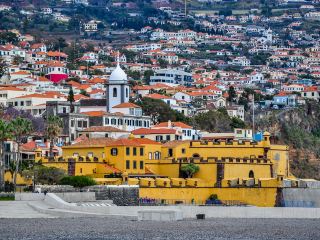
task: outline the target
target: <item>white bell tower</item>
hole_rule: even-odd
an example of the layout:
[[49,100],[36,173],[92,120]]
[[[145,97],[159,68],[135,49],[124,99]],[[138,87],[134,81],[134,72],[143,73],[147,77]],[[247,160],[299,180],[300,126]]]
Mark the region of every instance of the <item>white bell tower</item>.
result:
[[117,66],[113,72],[112,72],[106,85],[106,90],[107,112],[110,112],[112,108],[113,107],[117,105],[122,103],[129,102],[129,96],[130,90],[128,85],[127,76],[125,72],[121,69],[119,61],[119,53],[118,51],[117,62]]

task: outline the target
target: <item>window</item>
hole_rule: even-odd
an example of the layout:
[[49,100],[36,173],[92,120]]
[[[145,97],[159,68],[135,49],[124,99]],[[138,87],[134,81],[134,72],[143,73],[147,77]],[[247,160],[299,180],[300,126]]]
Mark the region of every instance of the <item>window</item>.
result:
[[149,152],[148,156],[149,154],[149,160],[150,160],[154,159],[151,157],[153,156],[152,152]]
[[133,149],[133,155],[136,156],[137,154],[137,150],[135,146]]
[[105,125],[109,125],[109,118],[105,118]]
[[156,141],[162,141],[163,140],[163,136],[159,135],[156,136]]
[[166,140],[169,141],[170,141],[170,135],[166,135]]
[[142,161],[140,161],[140,168],[141,170],[144,169],[144,162]]
[[127,99],[129,94],[128,93],[128,88],[126,88],[126,97]]
[[134,108],[129,108],[129,115],[134,115]]
[[254,178],[254,173],[251,169],[249,173],[249,178]]
[[186,149],[184,148],[181,149],[182,154],[185,154],[186,153]]
[[112,148],[111,150],[111,154],[112,156],[116,156],[118,153],[118,152],[117,148]]
[[168,157],[172,157],[173,155],[173,150],[174,149],[170,148],[168,150]]
[[135,159],[133,162],[133,169],[136,169],[137,167],[137,163]]
[[83,121],[83,127],[86,128],[87,128],[87,122],[85,121]]
[[117,97],[117,88],[113,88],[113,97]]
[[143,156],[144,154],[144,149],[142,148],[140,148],[140,156]]
[[130,169],[130,161],[128,160],[126,160],[126,169]]
[[107,134],[106,132],[105,137],[108,138],[109,136],[108,132]]
[[82,173],[82,168],[80,168],[80,173]]
[[78,121],[78,127],[81,128],[82,128],[82,121]]
[[154,154],[154,159],[159,160],[161,156],[161,153],[158,151],[157,150]]
[[79,153],[73,153],[74,158],[75,157],[78,157],[79,155]]
[[71,127],[74,127],[74,120],[71,120]]
[[93,152],[88,152],[87,156],[89,157],[93,157]]
[[130,148],[128,147],[126,147],[126,155],[129,156],[130,154]]
[[116,125],[116,119],[111,119],[111,125]]

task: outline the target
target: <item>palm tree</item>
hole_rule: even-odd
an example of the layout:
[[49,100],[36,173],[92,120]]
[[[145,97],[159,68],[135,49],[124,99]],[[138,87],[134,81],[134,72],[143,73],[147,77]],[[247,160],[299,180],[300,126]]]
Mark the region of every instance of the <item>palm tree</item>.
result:
[[4,149],[4,142],[8,139],[12,137],[12,129],[11,124],[1,119],[0,120],[0,189],[4,189],[4,185],[5,181],[4,182],[5,172],[5,166]]
[[12,127],[12,133],[14,141],[16,142],[18,146],[17,151],[17,157],[15,161],[15,163],[16,167],[15,167],[13,183],[14,183],[14,192],[16,189],[16,185],[17,175],[19,172],[19,167],[21,159],[20,147],[23,139],[27,137],[32,131],[32,122],[28,119],[19,117],[11,121]]
[[47,123],[46,134],[47,136],[50,140],[50,147],[49,156],[52,157],[53,157],[53,148],[55,139],[58,138],[61,133],[63,125],[63,123],[60,117],[56,116],[49,116]]

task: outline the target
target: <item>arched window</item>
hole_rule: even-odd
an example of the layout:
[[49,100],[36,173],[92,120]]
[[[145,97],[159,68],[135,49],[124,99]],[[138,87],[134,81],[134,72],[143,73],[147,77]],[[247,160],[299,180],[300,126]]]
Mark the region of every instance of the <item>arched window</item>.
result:
[[159,159],[161,158],[161,153],[158,151],[157,150],[154,154],[154,159],[158,160]]
[[254,173],[251,169],[249,173],[249,178],[254,178]]
[[153,156],[152,152],[149,152],[149,160],[151,160]]
[[127,99],[129,94],[128,93],[128,88],[126,88],[126,97]]
[[113,88],[113,97],[117,97],[117,88]]

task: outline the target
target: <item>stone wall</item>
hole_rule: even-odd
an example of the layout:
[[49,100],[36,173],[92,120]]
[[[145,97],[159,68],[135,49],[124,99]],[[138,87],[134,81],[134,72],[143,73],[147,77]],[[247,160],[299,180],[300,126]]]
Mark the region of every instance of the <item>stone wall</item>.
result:
[[74,186],[66,185],[36,185],[35,187],[36,191],[39,187],[40,188],[42,193],[45,191],[55,193],[72,192],[78,192],[81,190],[73,187]]
[[136,186],[130,186],[124,185],[120,186],[104,185],[97,185],[95,186],[87,187],[83,190],[86,191],[95,192],[97,201],[98,200],[112,200],[115,205],[122,206],[131,206],[138,205],[139,201],[139,188]]
[[319,208],[320,206],[320,189],[310,188],[284,188],[282,191],[283,196],[282,205],[284,207],[306,207]]

